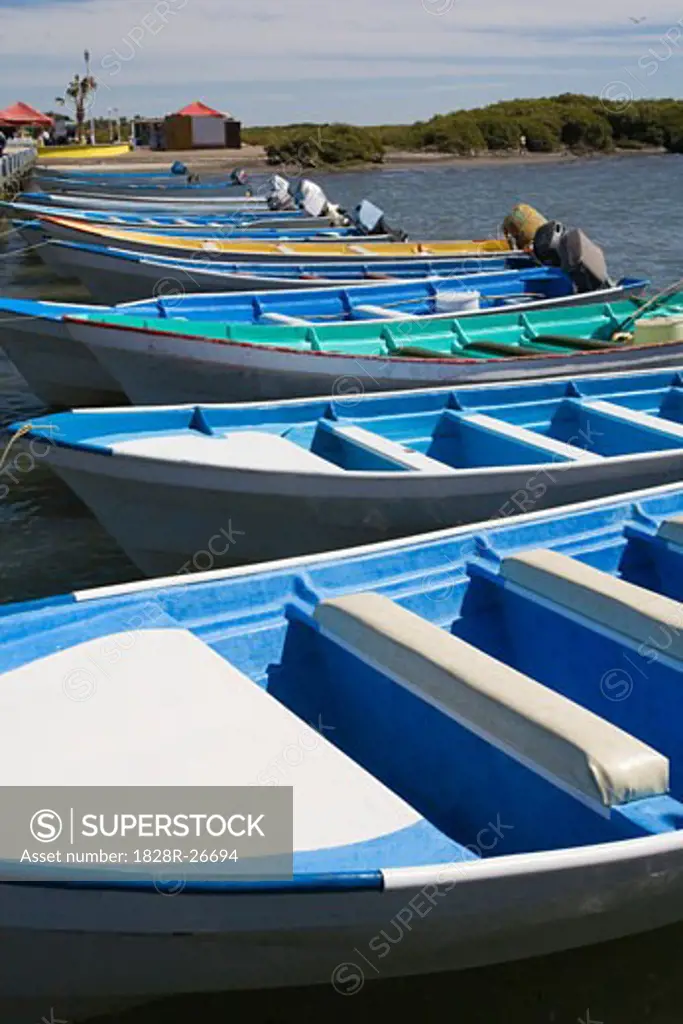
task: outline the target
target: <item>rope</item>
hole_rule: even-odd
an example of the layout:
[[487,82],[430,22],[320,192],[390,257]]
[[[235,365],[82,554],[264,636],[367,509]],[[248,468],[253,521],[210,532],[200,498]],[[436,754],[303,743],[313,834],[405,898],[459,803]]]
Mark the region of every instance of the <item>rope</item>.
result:
[[10,439],[4,450],[0,459],[0,472],[2,471],[13,446],[21,437],[30,432],[33,428],[33,423],[27,423],[22,426]]
[[658,306],[667,297],[674,292],[679,291],[683,288],[683,279],[679,279],[656,294],[650,299],[643,303],[637,310],[630,314],[625,319],[615,330],[612,335],[612,340],[614,340],[616,335],[627,332],[629,325],[634,325],[636,321],[642,317],[645,312]]
[[10,256],[18,256],[23,253],[28,253],[33,252],[37,249],[41,249],[45,246],[49,246],[49,241],[47,242],[37,242],[35,246],[26,246],[22,249],[12,249],[11,252],[1,254],[0,259],[9,259]]

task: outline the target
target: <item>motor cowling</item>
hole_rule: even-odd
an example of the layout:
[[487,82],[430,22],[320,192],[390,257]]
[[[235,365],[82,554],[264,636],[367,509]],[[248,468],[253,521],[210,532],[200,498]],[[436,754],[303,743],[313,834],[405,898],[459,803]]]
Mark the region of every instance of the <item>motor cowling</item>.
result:
[[561,240],[567,230],[562,223],[557,221],[548,221],[537,230],[533,240],[533,249],[535,257],[543,264],[557,267],[561,266],[560,246]]
[[282,176],[276,174],[271,176],[269,183],[269,188],[265,199],[270,210],[292,210],[296,209],[296,204],[290,192],[290,184],[288,180]]
[[545,265],[559,267],[569,275],[579,293],[584,293],[611,286],[612,282],[608,274],[603,250],[589,239],[584,232],[577,228],[568,229],[560,222],[552,221],[540,226],[534,238],[533,247],[536,258]]
[[324,217],[328,211],[329,203],[325,194],[321,187],[311,180],[303,178],[298,183],[294,195],[294,201],[309,217]]
[[389,235],[393,240],[404,241],[408,236],[403,230],[389,225],[382,210],[369,200],[363,199],[356,207],[353,213],[353,220],[356,225],[365,235]]
[[583,293],[603,288],[610,287],[613,283],[609,276],[603,250],[589,239],[580,229],[575,228],[568,231],[563,235],[560,245],[561,268],[572,277],[578,292]]

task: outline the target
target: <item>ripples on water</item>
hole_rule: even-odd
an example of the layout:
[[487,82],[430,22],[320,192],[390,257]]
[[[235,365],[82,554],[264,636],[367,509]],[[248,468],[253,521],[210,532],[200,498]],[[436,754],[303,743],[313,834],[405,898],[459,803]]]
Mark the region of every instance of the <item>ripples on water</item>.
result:
[[[115,1018],[134,1024],[149,1024],[232,1019],[277,1022],[301,1021],[320,1014],[328,1021],[374,1021],[383,1016],[399,1020],[441,1020],[444,1015],[469,1024],[577,1024],[580,1020],[613,1024],[681,1024],[683,1013],[677,989],[678,954],[683,928],[674,929],[548,959],[450,976],[369,986],[350,1000],[322,988],[305,993],[232,995],[221,998],[180,1000]],[[683,159],[671,156],[600,159],[545,165],[431,167],[425,170],[391,169],[319,176],[330,197],[350,207],[366,195],[384,209],[390,222],[402,225],[413,237],[469,238],[496,234],[504,215],[517,201],[527,201],[551,217],[582,228],[605,249],[611,275],[644,274],[659,288],[682,276],[683,205],[679,200]],[[0,603],[135,578],[137,571],[69,490],[40,465],[20,476],[0,505]],[[35,253],[22,253],[20,241],[12,234],[0,241],[0,291],[9,296],[88,301],[86,292],[50,274]],[[46,412],[9,363],[0,354],[0,421],[6,423]],[[0,221],[3,234],[11,225]]]

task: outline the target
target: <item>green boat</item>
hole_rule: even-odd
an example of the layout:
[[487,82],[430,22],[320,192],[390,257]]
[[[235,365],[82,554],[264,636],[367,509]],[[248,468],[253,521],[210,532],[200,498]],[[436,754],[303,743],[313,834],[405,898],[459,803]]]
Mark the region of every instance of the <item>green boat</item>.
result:
[[467,314],[445,319],[420,318],[318,325],[268,326],[161,318],[90,314],[86,317],[65,317],[64,323],[72,342],[87,349],[134,403],[280,398],[328,394],[352,400],[353,395],[371,391],[532,378],[570,374],[669,367],[683,364],[683,292],[663,301],[636,299],[514,314]]

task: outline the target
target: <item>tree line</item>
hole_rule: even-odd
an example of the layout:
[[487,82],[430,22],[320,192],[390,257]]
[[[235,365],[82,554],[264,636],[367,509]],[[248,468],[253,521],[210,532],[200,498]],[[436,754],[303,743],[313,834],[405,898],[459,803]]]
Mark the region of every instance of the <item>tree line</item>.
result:
[[683,153],[683,101],[671,99],[635,100],[623,105],[612,104],[599,98],[577,94],[563,94],[552,98],[510,100],[479,108],[436,115],[429,120],[407,125],[381,125],[362,127],[345,124],[295,124],[283,127],[256,127],[243,130],[243,141],[264,146],[271,164],[297,164],[303,167],[331,166],[358,163],[381,163],[386,149],[472,156],[525,149],[532,153],[573,152],[609,152],[618,149],[638,149],[660,147],[672,152]]

